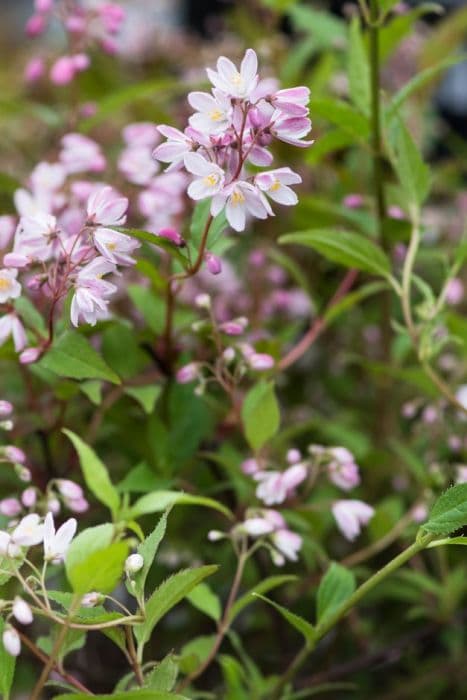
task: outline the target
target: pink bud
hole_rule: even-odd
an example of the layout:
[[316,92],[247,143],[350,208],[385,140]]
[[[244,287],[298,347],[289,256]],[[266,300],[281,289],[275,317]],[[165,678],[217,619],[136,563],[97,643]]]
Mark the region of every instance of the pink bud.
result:
[[234,320],[225,322],[218,327],[224,333],[228,335],[235,336],[243,334],[247,324],[243,322],[243,319]]
[[61,507],[59,500],[55,498],[49,498],[47,502],[47,510],[51,512],[54,516],[60,513]]
[[222,266],[221,259],[209,252],[205,252],[205,259],[207,268],[211,274],[216,275],[222,273]]
[[9,416],[13,411],[13,405],[8,401],[4,400],[0,400],[0,416],[2,417]]
[[40,357],[42,353],[41,349],[36,347],[27,348],[20,354],[19,359],[21,364],[31,364],[36,362]]
[[267,354],[263,353],[253,353],[248,357],[248,361],[251,368],[255,370],[260,371],[268,370],[274,367],[275,362],[273,357]]
[[82,513],[86,512],[89,508],[89,504],[87,500],[83,497],[84,498],[70,499],[66,499],[66,505],[69,510],[75,513]]
[[343,199],[343,203],[347,208],[354,209],[362,207],[364,202],[364,199],[362,195],[353,193],[348,195]]
[[83,492],[82,487],[70,480],[66,479],[57,479],[56,483],[59,492],[63,497],[71,499],[77,499],[83,497]]
[[91,608],[102,603],[105,599],[105,596],[103,594],[94,591],[84,595],[81,601],[81,606],[87,608]]
[[22,511],[22,507],[19,501],[15,498],[7,498],[0,501],[0,513],[8,517],[14,517],[18,515]]
[[181,384],[189,383],[196,380],[199,376],[199,364],[195,362],[192,362],[179,369],[176,375],[177,382]]
[[29,83],[35,82],[42,78],[45,72],[45,65],[43,59],[40,57],[33,57],[27,64],[24,70],[24,80]]
[[178,246],[182,247],[186,246],[186,243],[182,236],[175,229],[171,228],[162,228],[158,233],[159,236],[168,240]]
[[241,467],[243,473],[248,475],[252,475],[260,471],[260,466],[257,461],[253,457],[243,461]]
[[52,66],[50,73],[50,78],[53,83],[57,85],[65,85],[70,83],[75,76],[76,68],[72,57],[68,56],[62,56]]
[[3,259],[3,263],[4,267],[22,268],[28,265],[30,261],[29,261],[28,257],[17,253],[7,253]]
[[23,491],[21,496],[21,500],[24,506],[28,508],[34,507],[37,501],[37,494],[35,488],[29,487]]
[[31,16],[28,20],[26,24],[25,30],[28,37],[33,38],[41,35],[44,31],[46,27],[46,20],[44,16],[40,14],[36,14]]
[[300,451],[297,449],[293,448],[288,450],[286,457],[286,459],[289,464],[294,464],[300,461],[302,457]]
[[8,460],[14,463],[24,464],[26,461],[26,456],[23,450],[12,445],[9,445],[4,448],[4,454]]

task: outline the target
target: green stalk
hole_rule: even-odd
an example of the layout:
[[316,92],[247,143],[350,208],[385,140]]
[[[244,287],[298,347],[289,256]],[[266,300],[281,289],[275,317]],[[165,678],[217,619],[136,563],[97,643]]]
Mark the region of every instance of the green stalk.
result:
[[305,644],[295,657],[285,672],[280,678],[270,697],[271,700],[280,700],[284,688],[294,677],[306,661],[320,639],[326,635],[347,613],[359,603],[364,596],[382,581],[421,551],[434,539],[434,535],[426,534],[418,539],[409,547],[398,555],[366,581],[333,613],[327,617],[322,623],[317,625],[314,642]]

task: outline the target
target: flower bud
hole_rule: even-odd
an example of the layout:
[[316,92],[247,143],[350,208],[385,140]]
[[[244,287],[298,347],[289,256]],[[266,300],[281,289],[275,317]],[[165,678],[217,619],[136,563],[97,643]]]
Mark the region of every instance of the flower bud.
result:
[[21,503],[15,498],[7,498],[0,501],[0,513],[8,517],[15,517],[21,512],[22,508]]
[[44,16],[40,14],[36,14],[31,16],[28,20],[26,24],[25,31],[28,37],[33,38],[41,35],[44,31],[46,27],[46,20]]
[[275,362],[273,357],[267,354],[263,353],[252,353],[248,358],[248,362],[251,368],[258,371],[263,371],[268,370],[274,367]]
[[177,382],[181,384],[189,383],[196,380],[199,376],[199,363],[193,362],[186,365],[179,369],[176,375]]
[[86,512],[89,508],[89,504],[87,500],[83,497],[84,498],[71,499],[67,499],[65,503],[69,510],[75,513],[82,513]]
[[205,252],[205,257],[206,265],[209,272],[214,275],[219,275],[222,271],[222,263],[220,258],[209,252]]
[[200,294],[195,297],[195,304],[198,308],[202,308],[209,309],[211,305],[211,299],[209,295],[210,294]]
[[8,401],[4,400],[0,400],[0,416],[9,416],[13,411],[13,405]]
[[16,464],[15,467],[15,471],[18,477],[22,482],[27,483],[31,482],[32,478],[31,471],[26,467]]
[[217,530],[212,530],[208,532],[208,536],[207,536],[209,541],[214,542],[218,541],[224,538],[226,534],[222,532]]
[[26,462],[26,456],[23,450],[12,445],[9,445],[4,448],[4,454],[6,458],[10,461],[14,463],[23,464]]
[[186,246],[186,243],[182,236],[175,229],[171,228],[164,228],[159,230],[158,235],[163,238],[164,238],[179,247],[183,247]]
[[70,480],[66,479],[57,479],[55,483],[60,494],[65,498],[74,499],[78,499],[83,497],[83,492],[82,487]]
[[27,266],[30,261],[28,257],[24,255],[16,253],[7,253],[3,259],[3,263],[4,267],[10,268],[22,268]]
[[34,4],[35,10],[36,12],[41,13],[46,13],[50,11],[53,7],[53,4],[54,0],[35,0]]
[[139,554],[132,554],[126,559],[125,566],[125,570],[128,575],[134,574],[141,570],[144,565],[144,561],[143,557]]
[[224,360],[227,364],[231,363],[235,358],[235,352],[234,348],[230,347],[227,347],[223,352],[222,356]]
[[28,508],[34,507],[36,503],[37,499],[37,495],[36,491],[34,487],[30,487],[24,490],[21,496],[21,500],[24,506]]
[[20,638],[17,632],[13,627],[8,626],[3,633],[2,639],[4,647],[8,654],[15,657],[19,656],[21,649],[21,643]]
[[12,611],[14,616],[18,622],[24,625],[31,624],[33,620],[33,616],[32,611],[29,605],[21,598],[17,596],[14,601]]
[[293,448],[288,450],[286,457],[286,459],[289,464],[294,464],[301,461],[301,454],[299,450],[295,448]]
[[60,501],[56,498],[50,498],[47,502],[47,510],[50,512],[54,515],[55,515],[59,514],[61,510],[61,506]]
[[105,599],[105,596],[103,594],[94,591],[84,595],[81,600],[81,606],[87,608],[91,608],[102,603]]
[[36,362],[40,357],[42,353],[41,349],[37,347],[28,347],[20,354],[19,359],[21,364],[32,364]]
[[68,84],[75,78],[76,68],[73,57],[67,56],[61,56],[53,65],[50,72],[50,80],[56,85],[60,86]]

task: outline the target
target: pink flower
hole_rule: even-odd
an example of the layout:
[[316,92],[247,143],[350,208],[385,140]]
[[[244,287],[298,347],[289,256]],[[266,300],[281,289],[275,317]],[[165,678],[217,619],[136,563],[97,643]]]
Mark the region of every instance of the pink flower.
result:
[[21,294],[21,286],[17,279],[17,269],[5,269],[0,269],[0,304],[4,303],[11,299],[17,299]]
[[278,556],[273,557],[274,563],[280,566],[284,563],[283,556],[284,558],[294,562],[298,560],[298,552],[300,551],[303,541],[301,536],[287,529],[281,529],[271,535],[271,540],[274,545],[282,556],[276,557]]
[[350,490],[360,483],[359,470],[350,451],[342,447],[338,447],[328,450],[332,458],[327,467],[330,480],[338,487],[346,491]]
[[126,235],[107,228],[98,227],[94,232],[93,236],[95,245],[97,249],[105,259],[115,264],[126,265],[133,265],[135,261],[130,254],[136,249],[140,247],[140,242]]
[[375,512],[373,508],[364,502],[359,500],[341,500],[335,502],[332,507],[332,512],[338,527],[346,539],[352,541],[360,534],[362,526],[365,526],[373,516]]
[[20,502],[15,498],[6,498],[0,501],[0,513],[8,517],[14,517],[18,515],[22,511],[22,507]]
[[3,452],[5,456],[10,462],[20,464],[24,464],[26,461],[26,455],[23,450],[15,446],[11,445],[8,445],[3,448]]
[[272,118],[272,123],[270,127],[270,132],[277,138],[282,141],[298,147],[307,147],[312,145],[313,141],[303,141],[304,137],[311,131],[311,120],[307,117],[293,117],[277,112]]
[[78,133],[69,133],[62,138],[62,149],[59,155],[60,162],[65,166],[67,173],[89,172],[100,172],[106,168],[106,161],[101,152],[99,145],[92,140]]
[[125,18],[125,9],[116,3],[109,2],[99,7],[99,11],[105,30],[111,34],[118,33]]
[[47,21],[45,17],[41,14],[35,14],[30,17],[27,22],[25,27],[25,31],[28,37],[35,38],[41,35],[45,30],[47,25]]
[[217,72],[208,68],[207,72],[209,79],[214,86],[230,97],[244,99],[249,97],[256,88],[258,81],[257,69],[258,65],[257,56],[253,49],[248,49],[243,59],[239,71],[236,67],[228,58],[221,56],[217,62]]
[[350,209],[354,209],[359,208],[363,205],[364,201],[363,195],[358,194],[354,193],[348,195],[344,197],[343,201],[343,205]]
[[115,285],[101,278],[102,276],[116,270],[114,264],[102,257],[98,257],[82,269],[78,274],[75,284],[75,293],[72,300],[70,313],[71,317],[71,321],[74,326],[78,326],[80,317],[90,324],[95,325],[98,319],[107,317],[108,297],[116,291]]
[[177,382],[181,384],[190,383],[198,379],[199,375],[199,363],[193,362],[186,365],[179,369],[176,375]]
[[200,200],[217,194],[223,188],[225,175],[223,170],[215,164],[207,160],[197,153],[187,153],[184,157],[185,168],[191,173],[199,177],[188,186],[188,195],[195,200]]
[[144,185],[148,184],[157,172],[159,168],[158,164],[153,158],[149,149],[144,146],[130,146],[121,153],[118,163],[118,168],[129,182],[139,185]]
[[277,109],[288,114],[295,116],[306,116],[308,113],[308,107],[307,107],[310,97],[310,91],[307,87],[302,86],[292,88],[277,90],[269,99],[272,105]]
[[264,371],[274,368],[275,361],[273,357],[265,353],[258,353],[254,352],[254,353],[249,354],[247,360],[250,366],[253,370],[260,371]]
[[464,297],[464,286],[462,281],[458,278],[453,278],[449,280],[446,288],[445,297],[447,303],[451,305],[455,305],[460,304]]
[[16,352],[20,352],[26,344],[26,336],[24,328],[20,320],[13,312],[0,318],[0,346],[5,343],[8,338],[12,336]]
[[281,204],[290,206],[297,204],[298,200],[297,196],[293,190],[287,185],[292,184],[297,184],[302,182],[302,177],[287,167],[261,173],[255,177],[255,184],[273,200]]
[[66,479],[57,479],[56,482],[57,488],[59,492],[64,498],[71,499],[77,499],[83,497],[83,492],[82,487],[70,480]]
[[4,400],[0,400],[0,417],[4,417],[8,416],[12,413],[14,408],[11,402]]
[[195,143],[190,136],[173,127],[165,125],[159,125],[157,128],[162,135],[166,137],[167,141],[158,146],[153,153],[153,157],[158,160],[170,164],[166,171],[169,171],[181,166],[183,163],[185,155],[193,150]]
[[294,493],[295,488],[307,478],[308,471],[304,464],[295,464],[283,472],[273,471],[262,471],[256,472],[253,476],[255,480],[260,482],[255,495],[267,505],[279,504],[283,502]]
[[139,147],[154,148],[160,139],[158,128],[150,122],[138,122],[127,125],[123,130],[123,138],[128,145],[132,147]]
[[105,186],[94,191],[90,196],[87,203],[87,219],[89,223],[96,224],[100,224],[105,226],[122,225],[126,220],[126,213],[128,206],[128,198],[119,196],[110,186]]
[[34,5],[36,12],[41,13],[46,13],[50,12],[53,8],[54,2],[54,0],[35,0]]
[[35,363],[41,356],[43,352],[41,348],[37,347],[29,347],[22,351],[19,357],[20,363],[24,365],[31,364]]
[[209,272],[213,275],[219,275],[222,271],[222,264],[221,259],[217,256],[209,252],[206,252],[205,255],[206,266]]
[[250,457],[241,464],[241,468],[243,473],[248,475],[252,475],[259,471],[260,471],[260,466],[257,460]]
[[211,215],[216,216],[225,208],[226,218],[233,229],[240,232],[245,229],[247,213],[255,217],[261,219],[265,219],[268,215],[272,215],[272,211],[260,191],[255,186],[248,182],[239,180],[229,185],[217,194],[213,192],[214,195],[211,206]]
[[189,122],[192,127],[202,133],[213,135],[221,134],[231,125],[232,113],[232,107],[231,100],[218,90],[214,90],[214,96],[204,92],[191,92],[188,96],[188,100],[191,106],[197,111],[190,117]]
[[16,226],[16,222],[14,217],[9,215],[2,215],[0,218],[0,249],[3,249],[7,247],[11,240],[15,231]]

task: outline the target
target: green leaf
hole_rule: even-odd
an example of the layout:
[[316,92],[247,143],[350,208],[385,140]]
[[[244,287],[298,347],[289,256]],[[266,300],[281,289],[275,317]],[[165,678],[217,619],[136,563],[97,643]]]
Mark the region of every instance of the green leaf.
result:
[[328,616],[333,614],[352,594],[355,591],[356,585],[354,574],[349,570],[337,563],[333,562],[322,579],[317,594],[317,620],[320,625]]
[[96,590],[103,593],[108,593],[112,592],[122,576],[124,569],[124,564],[128,555],[129,547],[127,542],[115,542],[106,548],[97,550],[88,556],[80,563],[73,566],[67,565],[67,576],[75,592],[79,594],[84,594]]
[[430,172],[428,167],[423,161],[418,148],[409,132],[403,123],[399,120],[398,128],[395,143],[395,156],[393,160],[395,169],[401,185],[403,193],[410,208],[414,207],[417,209],[421,206],[428,195],[430,187]]
[[215,564],[197,568],[182,570],[163,582],[154,592],[146,603],[146,620],[134,628],[136,638],[141,648],[149,640],[154,628],[163,616],[188,595],[192,589],[196,587],[202,580],[216,572],[218,568]]
[[[82,564],[90,554],[107,548],[112,542],[115,532],[114,526],[110,523],[106,523],[101,525],[85,529],[76,536],[71,543],[65,558],[65,569],[69,579],[69,571]],[[71,599],[68,599],[68,605],[65,598],[61,600],[57,596],[54,592],[55,600],[70,607]],[[63,594],[67,596],[71,594]]]
[[60,376],[76,379],[102,379],[120,385],[120,378],[111,369],[89,343],[84,336],[75,331],[67,331],[54,342],[52,346],[40,361],[39,366],[51,371]]
[[100,405],[102,398],[102,382],[99,380],[90,380],[81,383],[80,388],[81,392],[85,394],[94,405]]
[[161,385],[146,385],[148,386],[130,387],[125,387],[125,393],[135,399],[149,416],[154,410],[155,405],[161,393],[162,389]]
[[116,231],[127,235],[142,242],[147,242],[163,250],[179,261],[185,268],[188,264],[188,259],[181,251],[181,249],[169,240],[150,232],[144,230],[131,228],[112,226],[114,227],[109,227]]
[[[129,691],[118,692],[107,695],[101,694],[92,696],[94,700],[180,700],[190,700],[185,696],[169,692],[159,691],[155,691],[152,689],[144,689],[142,688]],[[89,700],[90,695],[85,693],[70,693],[68,694],[63,694],[55,697],[55,700]]]
[[390,275],[390,261],[382,250],[373,242],[356,233],[331,229],[313,229],[308,231],[296,232],[283,235],[278,241],[282,244],[295,244],[304,245],[312,248],[329,260],[343,265],[349,268],[355,268],[385,277]]
[[145,685],[153,690],[162,691],[171,691],[175,685],[178,673],[178,665],[171,654],[169,654],[153,669],[146,679]]
[[366,116],[370,111],[370,74],[368,58],[361,33],[360,22],[357,16],[354,16],[350,25],[349,46],[349,59],[348,71],[350,95],[353,102]]
[[243,403],[242,410],[242,418],[244,426],[246,438],[253,450],[257,451],[270,439],[274,436],[279,428],[280,422],[280,412],[279,407],[275,393],[273,382],[260,381],[248,392]]
[[[197,251],[210,213],[211,199],[198,201],[194,209],[190,226],[190,241],[194,246]],[[228,223],[224,211],[221,211],[212,221],[209,228],[208,239],[208,246],[210,250],[213,250],[217,241],[227,227]]]
[[138,595],[143,594],[146,581],[149,571],[153,563],[160,544],[166,532],[167,521],[169,510],[167,510],[162,516],[154,530],[144,541],[139,544],[137,551],[142,557],[144,562],[143,567],[133,577],[135,584],[135,591]]
[[205,582],[199,584],[188,594],[187,598],[192,605],[199,610],[215,621],[220,621],[222,609],[220,601],[218,597]]
[[330,98],[317,98],[313,100],[313,116],[322,118],[337,126],[344,132],[350,134],[357,142],[367,142],[370,134],[370,127],[368,118],[358,111],[351,105],[341,100]]
[[232,607],[229,616],[229,620],[232,621],[242,610],[253,602],[253,595],[265,593],[289,582],[296,581],[297,577],[293,575],[277,575],[266,578],[255,586],[248,592],[239,598],[237,600]]
[[316,632],[314,626],[303,618],[290,611],[286,608],[263,596],[257,593],[253,593],[253,596],[259,598],[273,607],[299,632],[303,635],[307,643],[311,645],[314,643],[316,636]]
[[130,509],[130,518],[137,518],[142,515],[165,511],[167,507],[175,505],[185,505],[202,506],[214,509],[226,515],[230,519],[234,518],[229,509],[221,503],[210,498],[166,490],[161,490],[147,494],[136,501]]
[[14,678],[16,662],[16,657],[11,656],[5,649],[1,640],[2,638],[5,627],[4,619],[0,617],[0,695],[5,700],[9,700],[10,696],[10,693]]
[[100,460],[92,448],[85,443],[75,433],[65,428],[63,431],[72,442],[78,454],[83,475],[87,486],[99,501],[109,507],[115,517],[120,505],[120,498],[117,490],[110,480],[107,468]]
[[440,540],[436,540],[431,542],[427,545],[427,548],[433,548],[446,545],[458,545],[467,546],[467,537],[463,536],[457,536],[459,537],[445,538]]
[[422,529],[430,533],[441,535],[447,535],[463,526],[467,525],[467,484],[459,484],[450,488],[441,495],[435,503],[430,513],[428,521],[422,525]]

